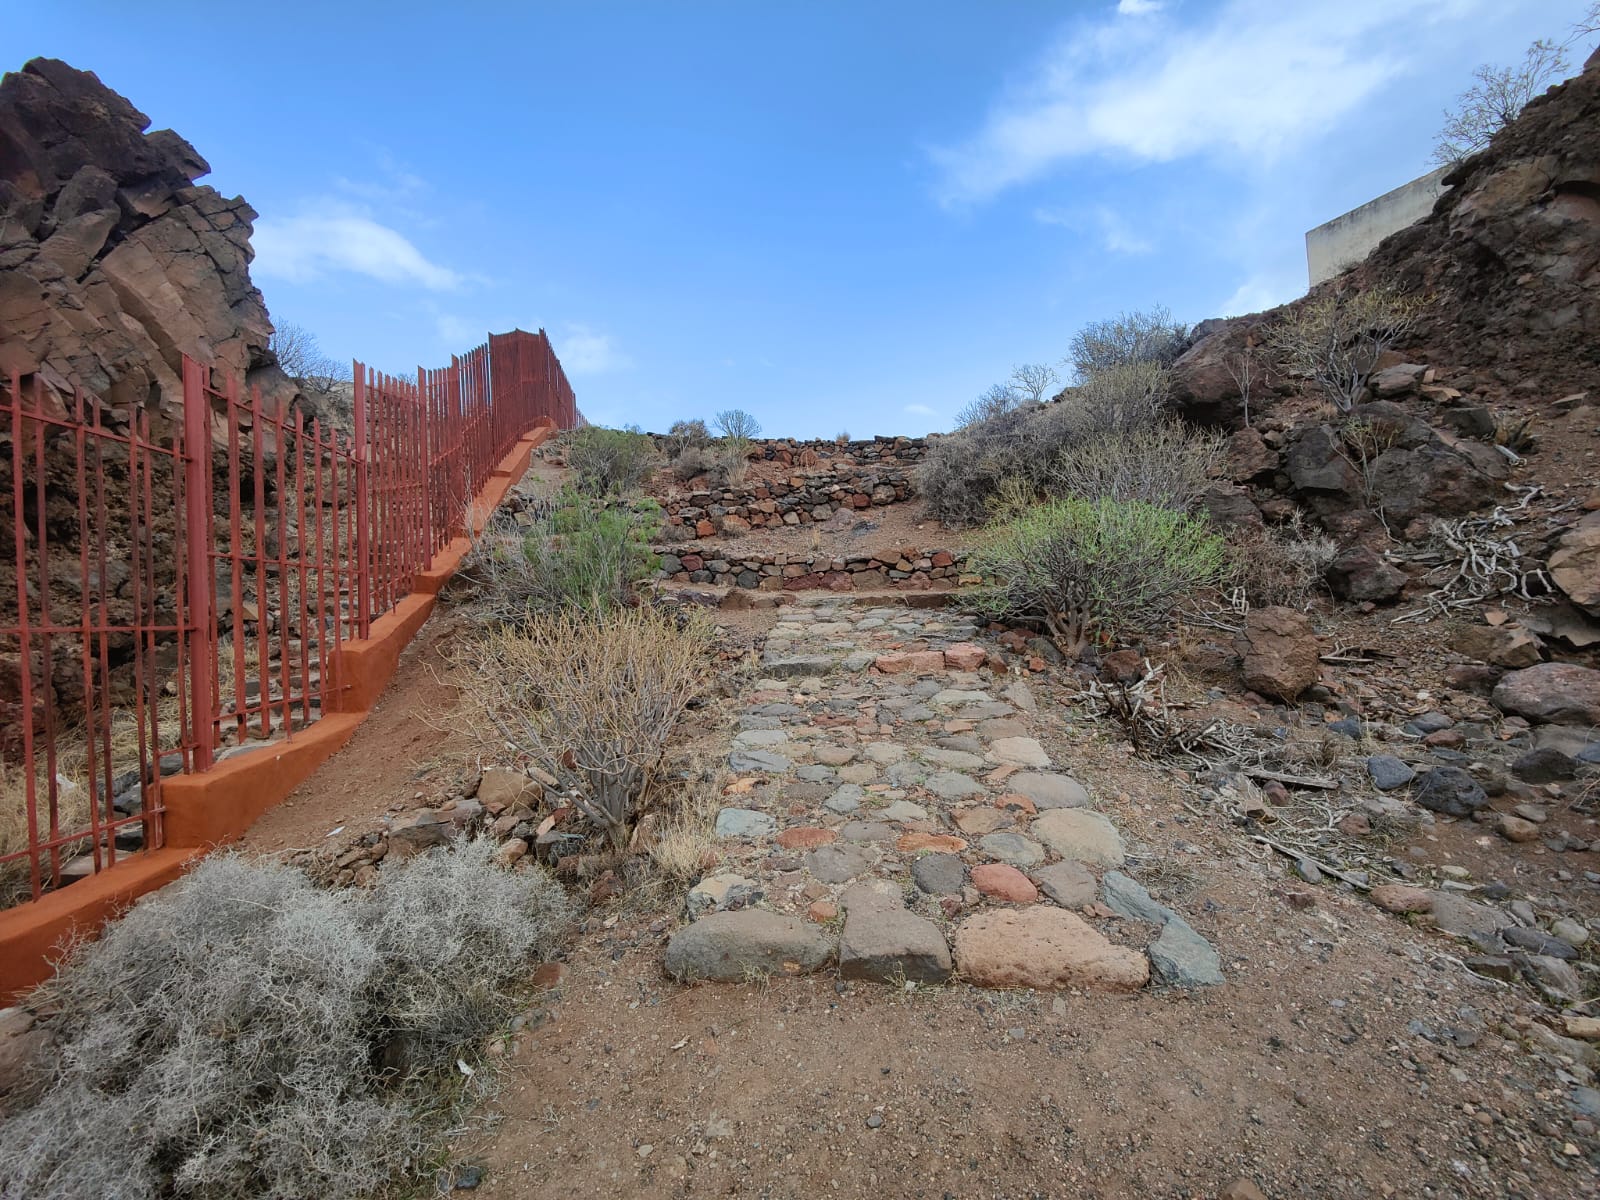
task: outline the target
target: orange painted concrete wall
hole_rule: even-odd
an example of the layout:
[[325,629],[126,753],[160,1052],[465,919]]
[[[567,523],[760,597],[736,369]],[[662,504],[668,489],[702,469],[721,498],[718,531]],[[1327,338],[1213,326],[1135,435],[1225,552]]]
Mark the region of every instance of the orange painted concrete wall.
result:
[[[9,1003],[51,974],[65,938],[97,930],[140,896],[166,885],[209,849],[238,839],[262,814],[286,797],[347,741],[372,710],[395,671],[402,651],[433,611],[441,587],[454,574],[473,545],[469,537],[455,538],[416,579],[412,593],[372,625],[369,638],[345,643],[333,671],[341,686],[326,715],[289,739],[230,757],[204,773],[173,776],[163,781],[165,848],[121,859],[111,868],[39,899],[0,912],[0,1003]],[[477,499],[474,535],[481,532],[490,515],[529,467],[533,451],[555,431],[547,422],[526,435],[498,466]]]

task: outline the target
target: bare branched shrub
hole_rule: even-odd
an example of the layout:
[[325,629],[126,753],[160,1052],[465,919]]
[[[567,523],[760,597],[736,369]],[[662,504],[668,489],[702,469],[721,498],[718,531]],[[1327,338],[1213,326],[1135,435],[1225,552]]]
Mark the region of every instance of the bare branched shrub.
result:
[[1242,527],[1233,534],[1229,543],[1229,555],[1234,567],[1234,583],[1243,589],[1247,600],[1252,607],[1280,606],[1303,609],[1325,586],[1325,576],[1338,552],[1337,544],[1327,536],[1309,529],[1297,512],[1290,522],[1280,527]]
[[98,1196],[151,1200],[176,1194],[203,1198],[357,1196],[393,1186],[421,1170],[436,1151],[462,1084],[455,1067],[515,1012],[518,980],[535,959],[554,950],[571,923],[571,904],[543,871],[504,872],[491,865],[493,844],[484,840],[384,868],[373,890],[320,891],[294,868],[221,854],[208,858],[183,880],[141,902],[95,942],[79,947],[40,997],[59,1045],[31,1105],[0,1125],[0,1194],[11,1200],[70,1200]]
[[1445,111],[1446,121],[1439,134],[1433,152],[1433,161],[1440,165],[1452,165],[1486,148],[1496,134],[1514,121],[1526,105],[1552,82],[1562,77],[1569,66],[1564,47],[1546,39],[1539,39],[1528,46],[1521,63],[1506,67],[1479,66],[1474,72],[1475,84],[1457,98],[1454,107]]
[[1061,382],[1060,377],[1053,367],[1045,364],[1021,364],[1014,367],[1007,382],[1009,387],[1031,403],[1038,404],[1046,402],[1053,397]]
[[1202,519],[1146,503],[1070,498],[1045,502],[992,529],[972,559],[987,584],[973,593],[972,603],[987,616],[1038,621],[1069,656],[1096,639],[1118,640],[1135,630],[1151,631],[1167,619],[1174,604],[1193,591],[1220,583],[1227,573],[1225,546]]
[[1187,349],[1190,338],[1190,327],[1174,320],[1167,307],[1158,305],[1148,310],[1127,313],[1087,325],[1072,338],[1068,361],[1073,367],[1080,383],[1109,368],[1145,363],[1168,367]]
[[704,421],[699,419],[688,419],[674,422],[662,440],[662,447],[669,461],[676,462],[684,452],[694,449],[702,449],[710,443],[710,434]]
[[955,420],[957,430],[966,429],[1017,409],[1024,403],[1025,397],[1015,389],[1005,384],[995,384],[957,412]]
[[268,342],[268,349],[274,354],[281,369],[305,391],[318,395],[326,395],[333,391],[337,384],[351,379],[351,363],[337,360],[323,352],[315,335],[303,327],[289,322],[277,325]]
[[758,437],[762,431],[762,425],[750,414],[738,408],[721,412],[714,417],[713,424],[725,438],[749,442]]
[[1051,494],[1095,500],[1140,501],[1178,510],[1189,509],[1206,487],[1224,458],[1224,441],[1219,434],[1196,430],[1177,421],[1162,420],[1121,431],[1110,431],[1088,437],[1065,448],[1047,468],[1045,489]]
[[1257,348],[1252,339],[1235,352],[1224,359],[1224,366],[1238,389],[1243,409],[1243,423],[1248,427],[1251,423],[1250,406],[1254,389],[1265,381],[1264,365],[1260,360]]
[[505,628],[482,636],[466,650],[468,662],[479,664],[472,678],[482,710],[506,739],[529,751],[573,796],[577,807],[621,846],[678,717],[708,683],[712,634],[709,623],[696,613],[684,619],[643,606],[599,619],[582,614],[541,616],[518,628]]
[[1381,354],[1410,333],[1420,315],[1421,305],[1384,287],[1356,292],[1325,292],[1294,307],[1266,332],[1266,342],[1283,372],[1313,382],[1341,412],[1351,409]]

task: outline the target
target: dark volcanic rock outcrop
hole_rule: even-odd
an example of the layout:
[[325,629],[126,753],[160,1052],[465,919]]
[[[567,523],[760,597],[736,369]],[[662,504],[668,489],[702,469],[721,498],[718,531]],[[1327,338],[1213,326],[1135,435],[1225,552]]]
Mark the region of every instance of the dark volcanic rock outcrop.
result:
[[[1596,53],[1580,75],[1536,98],[1484,151],[1466,160],[1444,179],[1449,187],[1428,217],[1382,241],[1364,261],[1316,289],[1360,289],[1385,285],[1425,301],[1419,326],[1403,347],[1412,363],[1449,363],[1457,373],[1450,382],[1486,398],[1549,400],[1594,387],[1600,368],[1600,55]],[[1232,424],[1240,417],[1237,389],[1227,364],[1250,339],[1257,339],[1279,311],[1202,323],[1190,348],[1176,365],[1176,403],[1188,414],[1208,424]]]
[[146,133],[150,120],[96,77],[56,60],[36,59],[0,80],[0,373],[39,371],[53,386],[80,385],[117,407],[163,401],[175,407],[181,395],[181,358],[186,353],[212,366],[220,378],[253,372],[269,395],[293,392],[266,349],[272,327],[261,295],[249,278],[251,224],[257,214],[240,198],[226,199],[212,188],[192,183],[210,168],[189,143],[169,129]]

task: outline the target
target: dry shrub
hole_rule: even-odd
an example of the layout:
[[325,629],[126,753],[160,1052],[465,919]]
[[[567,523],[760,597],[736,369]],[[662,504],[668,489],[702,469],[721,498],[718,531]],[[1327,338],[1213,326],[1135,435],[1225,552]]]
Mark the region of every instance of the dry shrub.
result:
[[1309,380],[1341,413],[1350,411],[1382,353],[1405,338],[1415,327],[1423,305],[1383,286],[1361,291],[1340,292],[1326,291],[1294,306],[1267,330],[1266,343],[1284,374]]
[[1047,489],[1054,494],[1078,496],[1087,499],[1137,500],[1179,510],[1189,509],[1205,489],[1223,457],[1224,443],[1220,435],[1193,429],[1177,421],[1161,420],[1122,431],[1102,433],[1065,448],[1047,470]]
[[1304,608],[1323,586],[1326,573],[1337,554],[1337,545],[1330,537],[1307,530],[1301,515],[1297,515],[1285,526],[1245,528],[1235,533],[1230,541],[1229,552],[1234,568],[1234,579],[1251,605],[1256,607],[1277,606]]
[[40,996],[58,1047],[30,1106],[0,1126],[0,1195],[10,1200],[73,1200],[89,1195],[146,1200],[167,1196],[283,1198],[366,1195],[416,1174],[436,1151],[452,1111],[465,1099],[455,1066],[513,1014],[518,982],[533,960],[554,950],[571,922],[571,904],[543,871],[504,872],[491,865],[492,842],[478,840],[385,869],[372,890],[321,891],[296,869],[225,854],[209,857],[184,879],[136,906],[96,942],[80,946]]
[[[949,525],[972,524],[987,519],[1004,487],[1019,487],[1037,494],[1059,494],[1061,488],[1050,478],[1058,459],[1089,443],[1115,444],[1115,440],[1165,422],[1171,381],[1165,368],[1147,361],[1108,366],[1089,377],[1081,386],[1067,389],[1056,403],[1006,411],[933,442],[917,472],[917,485],[933,515]],[[1206,468],[1204,464],[1171,464],[1184,478]],[[1204,439],[1183,443],[1190,449],[1200,448]],[[1143,443],[1131,442],[1130,450]]]
[[586,614],[538,616],[521,626],[485,634],[467,648],[469,683],[483,712],[505,738],[533,755],[571,794],[578,809],[610,834],[615,845],[625,845],[637,803],[650,783],[678,717],[710,680],[711,624],[699,613],[678,615],[643,607],[600,618]]
[[634,429],[617,430],[596,426],[584,426],[564,436],[566,460],[576,476],[579,489],[593,497],[624,493],[638,488],[649,475],[655,463],[656,449],[650,438]]
[[1173,319],[1169,309],[1159,304],[1148,311],[1138,311],[1091,323],[1074,335],[1070,350],[1070,360],[1081,381],[1107,370],[1132,364],[1151,364],[1158,367],[1170,366],[1190,344],[1190,330],[1188,326]]
[[661,440],[662,448],[670,460],[675,462],[687,449],[702,449],[710,442],[710,433],[704,421],[699,419],[676,420]]

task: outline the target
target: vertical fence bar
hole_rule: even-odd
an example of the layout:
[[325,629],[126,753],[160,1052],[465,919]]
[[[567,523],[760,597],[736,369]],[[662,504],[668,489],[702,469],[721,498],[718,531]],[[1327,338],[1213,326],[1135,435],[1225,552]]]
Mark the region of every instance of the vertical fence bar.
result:
[[[200,365],[186,357],[183,364],[184,413],[180,462],[184,474],[185,528],[187,568],[188,627],[185,634],[190,672],[188,721],[194,744],[194,769],[201,772],[212,766],[213,666],[211,649],[213,590],[210,461],[210,406]],[[235,622],[238,617],[236,594]]]
[[356,605],[356,638],[367,638],[369,631],[370,597],[371,578],[369,547],[370,530],[368,520],[368,456],[366,368],[358,361],[353,365],[354,495],[355,542],[354,548]]

